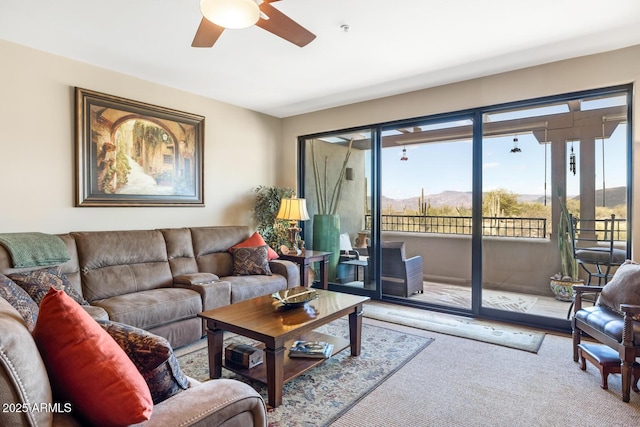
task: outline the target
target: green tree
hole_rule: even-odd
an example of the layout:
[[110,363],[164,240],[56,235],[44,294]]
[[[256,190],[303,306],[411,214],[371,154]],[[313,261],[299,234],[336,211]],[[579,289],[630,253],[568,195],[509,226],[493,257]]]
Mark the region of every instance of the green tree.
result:
[[493,217],[514,217],[519,216],[522,208],[521,204],[518,200],[518,195],[510,191],[503,189],[491,190],[483,196],[483,215]]

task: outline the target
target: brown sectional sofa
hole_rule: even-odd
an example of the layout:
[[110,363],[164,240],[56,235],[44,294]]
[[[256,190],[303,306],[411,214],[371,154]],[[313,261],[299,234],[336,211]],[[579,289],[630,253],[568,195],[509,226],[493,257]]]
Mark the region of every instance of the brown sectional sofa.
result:
[[[13,427],[32,426],[79,427],[83,424],[70,414],[64,404],[54,402],[52,390],[48,374],[32,336],[19,313],[4,299],[0,297],[0,401],[4,407],[0,414],[0,425]],[[190,379],[190,387],[183,391],[154,406],[150,419],[139,425],[147,427],[191,426],[204,427],[237,427],[266,426],[266,411],[263,399],[252,387],[239,381],[225,379],[208,381],[203,383]]]
[[[96,319],[107,319],[141,328],[166,338],[174,348],[196,341],[204,335],[203,323],[196,315],[202,311],[299,285],[299,271],[297,265],[287,261],[270,260],[272,275],[233,276],[233,257],[227,250],[250,237],[250,230],[244,226],[222,226],[150,230],[75,232],[59,235],[67,247],[71,259],[59,266],[74,287],[91,304],[83,307]],[[201,384],[191,379],[191,387],[154,406],[152,416],[145,426],[266,426],[266,411],[262,397],[249,386],[236,380],[213,380]],[[0,297],[0,401],[25,409],[24,404],[52,405],[52,393],[47,372],[30,333],[20,315],[7,301]],[[53,410],[0,412],[0,425],[32,426],[36,425],[77,426],[77,421],[64,412]],[[0,272],[6,275],[39,268],[13,268],[10,254],[0,244]]]
[[[247,226],[218,226],[147,230],[74,232],[59,235],[67,247],[71,260],[59,266],[75,288],[92,305],[87,309],[94,318],[111,320],[135,326],[166,338],[174,348],[194,342],[204,335],[203,323],[197,316],[199,312],[299,285],[299,271],[296,264],[287,261],[273,260],[269,262],[273,275],[233,276],[233,256],[227,250],[251,236]],[[12,261],[8,252],[0,244],[0,273],[7,275],[14,272],[28,270],[12,268]]]

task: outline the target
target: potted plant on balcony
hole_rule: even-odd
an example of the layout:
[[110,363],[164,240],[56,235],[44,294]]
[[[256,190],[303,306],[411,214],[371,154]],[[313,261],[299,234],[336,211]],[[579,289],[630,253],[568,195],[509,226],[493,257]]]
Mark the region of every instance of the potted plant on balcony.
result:
[[561,266],[561,271],[550,278],[550,287],[556,298],[561,301],[573,301],[573,286],[585,282],[578,278],[578,265],[577,261],[574,257],[573,244],[573,239],[571,233],[571,219],[567,208],[565,204],[560,202],[561,211],[558,226],[558,235],[557,235]]
[[332,189],[331,193],[329,193],[328,175],[328,166],[329,160],[327,156],[324,157],[324,167],[322,173],[319,169],[316,157],[315,145],[315,141],[311,143],[311,150],[315,187],[315,191],[318,209],[318,214],[314,215],[313,222],[313,247],[315,250],[331,252],[329,267],[329,280],[335,280],[336,271],[339,258],[340,246],[340,218],[337,212],[339,204],[348,161],[352,152],[353,137],[349,142],[346,154],[340,172]]

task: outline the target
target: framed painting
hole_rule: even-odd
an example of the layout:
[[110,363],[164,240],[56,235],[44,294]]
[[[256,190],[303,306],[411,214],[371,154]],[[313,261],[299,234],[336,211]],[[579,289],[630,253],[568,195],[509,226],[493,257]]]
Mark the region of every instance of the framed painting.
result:
[[75,87],[76,115],[76,206],[82,207],[127,206],[204,206],[203,185],[204,117]]

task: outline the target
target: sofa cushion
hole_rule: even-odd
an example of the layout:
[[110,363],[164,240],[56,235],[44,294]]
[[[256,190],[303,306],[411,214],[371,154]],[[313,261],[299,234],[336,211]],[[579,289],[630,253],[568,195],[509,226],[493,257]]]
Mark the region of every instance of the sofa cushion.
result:
[[81,272],[84,297],[91,302],[125,294],[171,286],[173,279],[167,256],[167,250],[165,241],[161,232],[156,230],[131,230],[129,231],[115,231],[71,233],[75,239],[79,257],[79,265]]
[[51,287],[63,291],[79,304],[84,305],[88,305],[88,303],[74,288],[65,275],[61,271],[59,267],[50,267],[52,268],[41,269],[9,274],[9,278],[15,282],[25,290],[38,305],[40,303]]
[[196,227],[190,228],[192,238],[194,254],[197,266],[197,271],[212,273],[220,277],[233,275],[233,259],[232,254],[227,250],[232,246],[247,239],[250,235],[249,228],[245,226],[221,226],[217,227]]
[[146,330],[180,320],[196,317],[198,313],[202,312],[202,298],[198,292],[183,288],[163,288],[137,292],[118,296],[102,300],[94,301],[93,305],[101,307],[107,311],[110,320],[141,328]]
[[[598,305],[603,305],[621,314],[623,314],[620,310],[620,304],[640,305],[640,265],[632,261],[626,261],[618,268],[613,277],[603,288],[598,300]],[[634,316],[634,320],[640,320],[640,316]]]
[[148,420],[154,407],[149,388],[131,360],[112,338],[85,311],[62,291],[52,288],[43,299],[40,305],[40,310],[33,336],[47,369],[55,395],[61,402],[70,402],[78,415],[93,425],[127,425]]
[[264,246],[252,247],[241,247],[234,249],[233,253],[234,263],[234,275],[272,275],[269,265],[267,246],[263,245]]
[[[4,299],[0,298],[0,400],[2,404],[31,405],[35,402],[45,405],[52,404],[53,400],[49,380],[45,366],[41,358],[35,343],[20,314]],[[0,410],[0,426],[51,426],[53,415],[52,411],[8,411]]]
[[[266,245],[266,243],[263,238],[258,232],[254,232],[252,236],[245,240],[229,248],[229,250],[232,254],[236,248],[247,247],[256,247]],[[273,260],[278,258],[279,256],[271,247],[267,246],[268,256],[269,261]]]
[[9,302],[19,313],[24,320],[29,331],[31,332],[35,326],[38,312],[38,306],[27,293],[27,292],[9,278],[1,274],[0,275],[0,296]]
[[177,360],[173,353],[173,349],[166,339],[141,329],[120,323],[103,320],[100,324],[127,354],[143,377],[149,388],[155,405],[189,387],[189,382],[186,376],[181,371]]

